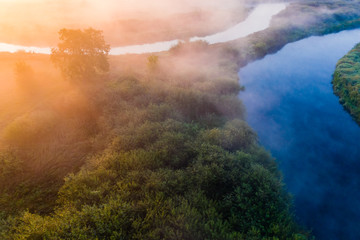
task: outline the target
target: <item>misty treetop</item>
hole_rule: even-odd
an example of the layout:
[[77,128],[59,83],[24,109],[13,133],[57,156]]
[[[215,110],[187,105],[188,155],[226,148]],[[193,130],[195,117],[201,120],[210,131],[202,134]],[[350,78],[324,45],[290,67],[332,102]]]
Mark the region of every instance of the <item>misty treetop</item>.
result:
[[109,65],[107,57],[111,47],[105,41],[101,31],[90,28],[84,30],[62,29],[59,32],[61,42],[59,43],[57,47],[52,49],[51,59],[56,66],[58,66],[64,76],[65,77],[73,81],[81,81],[93,79],[100,75],[109,71]]

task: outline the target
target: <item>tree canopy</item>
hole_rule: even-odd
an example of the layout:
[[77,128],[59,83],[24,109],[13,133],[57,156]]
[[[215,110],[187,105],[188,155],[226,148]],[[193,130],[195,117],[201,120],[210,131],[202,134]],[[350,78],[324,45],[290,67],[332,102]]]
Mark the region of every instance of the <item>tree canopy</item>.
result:
[[110,47],[105,41],[101,31],[90,28],[84,30],[62,29],[59,32],[59,38],[61,41],[56,48],[52,48],[51,60],[61,71],[65,78],[74,81],[82,81],[94,79],[109,71],[109,65],[107,57],[110,49]]

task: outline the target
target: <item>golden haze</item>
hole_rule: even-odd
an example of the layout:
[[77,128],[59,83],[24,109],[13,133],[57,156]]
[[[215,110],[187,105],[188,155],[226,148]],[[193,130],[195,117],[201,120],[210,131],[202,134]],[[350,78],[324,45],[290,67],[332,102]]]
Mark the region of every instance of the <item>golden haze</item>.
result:
[[107,42],[114,46],[137,44],[159,41],[171,40],[181,38],[185,39],[197,35],[202,36],[216,32],[241,21],[245,17],[242,1],[228,0],[221,1],[211,0],[201,0],[197,1],[185,0],[159,0],[155,1],[139,0],[109,0],[105,1],[93,0],[19,0],[15,1],[5,0],[0,0],[0,42],[23,45],[45,47],[56,45],[59,28],[84,28],[91,27],[103,30]]

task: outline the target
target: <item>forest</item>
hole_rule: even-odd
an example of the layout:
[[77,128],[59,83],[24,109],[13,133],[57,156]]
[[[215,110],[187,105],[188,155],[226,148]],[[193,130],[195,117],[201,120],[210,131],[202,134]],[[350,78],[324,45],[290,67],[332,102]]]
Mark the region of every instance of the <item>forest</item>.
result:
[[[209,61],[209,55],[214,56],[214,50],[208,51],[208,44],[201,42],[180,44],[166,54],[158,55],[108,56],[109,46],[105,42],[101,32],[93,29],[79,30],[64,29],[59,32],[61,41],[49,57],[29,53],[5,54],[1,57],[13,62],[15,94],[3,103],[1,115],[2,136],[0,162],[0,207],[1,211],[0,236],[4,239],[308,239],[308,233],[302,230],[294,221],[291,196],[285,191],[275,160],[258,143],[256,135],[244,120],[244,109],[237,96],[241,89],[236,72],[237,66],[229,61],[220,50],[216,50],[218,58]],[[45,68],[48,72],[37,72]]]

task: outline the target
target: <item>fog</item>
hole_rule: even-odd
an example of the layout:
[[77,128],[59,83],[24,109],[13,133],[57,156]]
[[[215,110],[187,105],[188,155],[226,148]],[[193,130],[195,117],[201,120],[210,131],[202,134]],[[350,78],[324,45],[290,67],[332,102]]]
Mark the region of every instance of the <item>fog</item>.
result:
[[22,45],[47,46],[56,44],[58,30],[62,28],[81,28],[92,27],[103,30],[106,40],[111,44],[116,46],[177,39],[181,38],[185,39],[196,35],[202,36],[220,31],[239,22],[246,17],[246,8],[243,1],[227,0],[219,2],[214,0],[206,1],[159,0],[155,1],[136,0],[108,1],[82,0],[59,0],[55,1],[45,0],[22,0],[18,1],[0,1],[0,42]]
[[260,5],[253,10],[250,14],[246,20],[229,29],[219,33],[210,36],[204,37],[195,37],[191,39],[192,41],[201,40],[209,42],[210,44],[231,41],[239,38],[244,37],[254,32],[260,31],[265,29],[269,27],[272,17],[280,12],[286,8],[286,4],[282,4],[264,4]]

